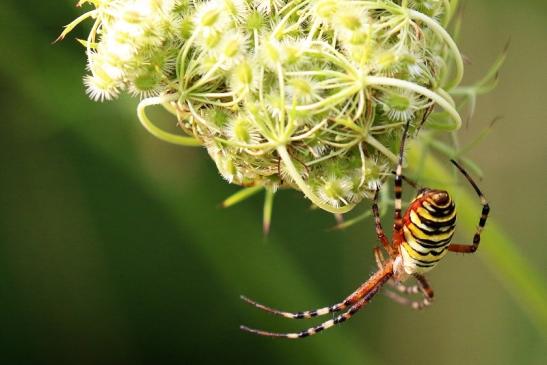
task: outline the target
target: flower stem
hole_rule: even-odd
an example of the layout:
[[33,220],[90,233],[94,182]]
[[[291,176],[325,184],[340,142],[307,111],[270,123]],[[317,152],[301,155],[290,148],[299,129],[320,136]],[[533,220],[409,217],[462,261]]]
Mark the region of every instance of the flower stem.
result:
[[433,30],[438,35],[444,40],[450,49],[454,58],[456,65],[456,73],[454,78],[444,87],[449,90],[454,87],[458,85],[461,81],[463,77],[464,69],[463,59],[457,45],[445,28],[436,21],[430,17],[424,14],[414,10],[408,9],[408,14],[412,20],[420,20]]
[[263,232],[266,236],[268,234],[270,230],[273,207],[273,204],[275,192],[272,188],[265,188],[265,197],[263,211]]
[[345,206],[341,207],[334,207],[330,205],[324,203],[312,190],[305,182],[293,163],[291,158],[285,146],[283,145],[276,148],[289,174],[299,188],[306,196],[309,199],[316,205],[320,208],[329,212],[334,213],[345,213],[353,209],[354,204],[349,204]]
[[144,99],[138,104],[137,113],[139,120],[146,130],[157,138],[170,143],[179,145],[196,147],[201,146],[201,143],[196,139],[192,137],[183,136],[164,131],[153,124],[146,114],[145,109],[150,106],[157,105],[161,105],[178,99],[178,94],[170,94],[157,97],[152,97]]
[[224,200],[221,204],[221,208],[227,208],[237,204],[247,199],[260,191],[264,188],[262,185],[258,185],[254,186],[241,189]]
[[369,135],[366,136],[365,141],[366,142],[370,145],[375,148],[382,153],[395,164],[398,163],[398,157],[381,143],[369,134]]
[[366,76],[366,84],[370,86],[392,86],[410,90],[426,97],[432,100],[448,112],[455,123],[451,128],[451,130],[456,130],[460,129],[462,122],[460,115],[450,102],[440,95],[420,85],[404,80],[393,78],[378,76]]

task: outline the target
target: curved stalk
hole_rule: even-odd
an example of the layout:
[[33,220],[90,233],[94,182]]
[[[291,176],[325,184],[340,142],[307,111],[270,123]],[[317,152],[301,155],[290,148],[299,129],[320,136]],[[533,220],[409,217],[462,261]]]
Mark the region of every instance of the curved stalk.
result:
[[272,216],[273,206],[275,191],[271,188],[265,187],[265,197],[263,209],[263,232],[265,235],[269,234],[271,223]]
[[[279,87],[279,90],[281,105],[285,106],[285,86],[282,66],[281,65],[280,63],[277,63],[276,68]],[[286,112],[284,108],[281,111],[279,119],[279,124],[278,124],[280,128],[279,133],[286,132],[285,118],[285,114]]]
[[327,120],[325,120],[323,121],[312,128],[306,132],[304,132],[301,134],[290,138],[291,142],[292,142],[308,138],[312,135],[318,130],[322,128],[327,124]]
[[386,77],[372,76],[367,76],[365,83],[369,86],[392,86],[410,90],[426,97],[430,99],[447,111],[454,121],[456,123],[451,130],[456,130],[460,129],[462,122],[461,116],[450,102],[440,95],[424,87],[409,81]]
[[419,20],[423,22],[442,38],[446,43],[450,49],[454,58],[456,65],[456,73],[454,79],[444,87],[449,90],[459,84],[463,78],[464,68],[463,58],[462,57],[458,47],[455,42],[447,31],[437,22],[435,20],[424,14],[414,10],[407,10],[408,14],[412,20]]
[[299,112],[309,111],[313,111],[322,108],[331,104],[337,104],[339,101],[354,95],[359,92],[360,86],[356,84],[354,87],[343,90],[322,100],[312,104],[302,105],[296,106],[295,110]]
[[150,106],[157,105],[161,105],[178,99],[178,94],[171,94],[162,96],[143,99],[138,105],[137,110],[137,115],[140,122],[147,131],[157,138],[170,143],[179,145],[196,147],[201,146],[200,142],[196,139],[192,137],[177,135],[163,130],[153,124],[146,114],[145,109]]
[[449,0],[441,0],[443,1],[443,5],[445,9],[444,11],[443,26],[446,28],[448,25],[451,19],[451,15],[452,7]]
[[76,26],[85,20],[90,17],[95,17],[99,14],[99,10],[95,9],[87,12],[81,15],[63,28],[65,28],[55,41],[52,43],[54,43],[65,38],[67,34],[71,32]]
[[396,164],[398,163],[398,159],[397,155],[396,155],[384,146],[384,145],[369,134],[369,135],[366,136],[365,141],[367,143],[382,153],[389,159],[394,163]]
[[198,114],[190,100],[186,100],[188,101],[186,103],[194,119],[196,120],[206,127],[218,133],[220,132],[219,128],[212,124],[210,122],[203,118]]
[[261,185],[255,185],[257,186],[247,187],[239,190],[235,193],[231,195],[222,202],[221,205],[222,208],[228,208],[237,204],[249,198],[262,190],[265,187]]
[[215,140],[221,143],[235,147],[245,149],[258,149],[262,150],[272,148],[275,146],[274,143],[270,142],[261,143],[255,144],[251,144],[241,143],[234,141],[229,140],[219,137],[215,137]]
[[177,108],[172,105],[171,104],[170,102],[166,102],[161,104],[164,109],[170,113],[175,116],[179,116],[179,112],[178,112]]
[[289,174],[299,188],[306,196],[309,199],[316,205],[320,208],[324,210],[332,213],[336,213],[340,214],[348,212],[354,208],[354,204],[349,204],[345,206],[341,207],[334,207],[323,202],[321,200],[312,190],[305,182],[296,168],[285,146],[283,145],[276,148]]
[[456,107],[456,104],[454,100],[450,94],[443,89],[442,88],[439,88],[435,89],[435,93],[436,92],[444,98],[454,107]]

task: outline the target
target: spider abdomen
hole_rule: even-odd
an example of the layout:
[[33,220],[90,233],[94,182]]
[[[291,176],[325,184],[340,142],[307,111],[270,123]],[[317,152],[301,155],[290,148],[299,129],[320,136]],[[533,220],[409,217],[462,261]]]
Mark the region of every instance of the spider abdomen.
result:
[[445,255],[455,230],[456,216],[455,204],[447,192],[438,190],[426,190],[420,194],[412,201],[403,218],[403,239],[399,247],[403,262],[403,267],[407,274],[423,273],[432,269]]

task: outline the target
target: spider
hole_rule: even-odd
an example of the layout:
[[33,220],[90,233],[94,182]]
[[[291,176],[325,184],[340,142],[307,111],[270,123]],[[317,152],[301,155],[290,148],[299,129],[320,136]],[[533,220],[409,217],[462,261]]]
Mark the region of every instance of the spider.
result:
[[[479,247],[481,233],[485,225],[490,208],[486,199],[474,181],[459,163],[454,160],[451,161],[471,185],[479,197],[482,205],[482,214],[471,244],[456,244],[450,243],[455,230],[456,216],[455,204],[447,191],[428,188],[418,188],[416,184],[403,176],[402,169],[404,146],[408,133],[410,122],[407,122],[403,133],[395,175],[394,192],[395,196],[393,233],[391,243],[387,237],[381,223],[378,206],[378,188],[375,194],[372,207],[375,222],[376,234],[388,256],[386,260],[380,246],[373,248],[378,269],[371,277],[341,302],[324,308],[299,312],[287,312],[268,307],[241,295],[242,300],[260,309],[286,318],[297,319],[311,318],[337,312],[343,312],[335,317],[318,325],[299,332],[291,333],[277,333],[254,329],[241,325],[241,330],[264,336],[297,339],[311,336],[348,320],[368,303],[386,283],[394,287],[396,291],[387,291],[387,296],[399,303],[415,309],[421,309],[431,304],[433,300],[433,292],[424,275],[434,267],[449,251],[459,253],[474,253]],[[411,201],[403,216],[402,213],[402,185],[403,179],[418,190],[417,196]],[[418,301],[412,301],[400,294],[422,294],[423,298]],[[417,285],[409,286],[402,283],[411,277],[415,278]]]

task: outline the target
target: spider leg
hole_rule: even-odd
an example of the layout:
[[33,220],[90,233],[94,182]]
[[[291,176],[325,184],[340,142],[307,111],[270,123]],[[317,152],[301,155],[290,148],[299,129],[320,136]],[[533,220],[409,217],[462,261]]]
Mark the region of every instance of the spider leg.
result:
[[[417,190],[421,190],[422,189],[417,183],[417,182],[407,177],[403,174],[402,173],[401,177],[403,180],[415,189]],[[396,172],[394,171],[391,172],[393,173],[391,174],[396,175]]]
[[424,308],[432,304],[434,296],[434,293],[432,289],[424,276],[416,274],[413,276],[418,280],[419,285],[410,286],[406,286],[400,283],[394,283],[393,284],[391,280],[387,283],[392,283],[395,289],[401,293],[405,293],[412,294],[421,292],[423,296],[423,300],[414,301],[407,298],[399,294],[392,291],[386,290],[385,294],[391,299],[400,304],[409,306],[413,309],[419,310]]
[[[376,276],[373,276],[347,297],[343,301],[330,306],[312,310],[293,312],[283,311],[264,305],[242,295],[240,298],[247,303],[252,305],[261,310],[280,316],[291,319],[307,319],[328,314],[330,313],[342,311],[358,302],[360,300],[371,290],[371,280]],[[385,271],[392,267],[392,263],[388,262],[385,266],[390,268],[387,269],[382,265],[379,272]]]
[[379,190],[377,187],[374,197],[372,206],[372,210],[375,221],[375,227],[377,236],[380,241],[384,247],[389,253],[390,243],[386,236],[381,223],[381,220],[378,207],[378,198]]
[[[420,289],[419,285],[414,285],[410,286],[397,282],[392,279],[386,281],[388,285],[396,289],[398,292],[408,294],[415,294],[420,293]],[[375,247],[373,250],[376,263],[379,269],[382,269],[384,264],[385,259],[382,252],[380,247]]]
[[449,244],[448,250],[452,252],[467,253],[473,253],[477,250],[480,243],[480,238],[481,233],[485,226],[490,209],[489,205],[485,197],[478,187],[477,185],[461,165],[454,160],[450,160],[459,170],[465,177],[472,186],[479,197],[482,205],[482,210],[480,220],[473,238],[473,242],[471,245],[465,244]]
[[431,300],[425,297],[420,301],[415,301],[411,300],[392,291],[386,290],[385,293],[386,296],[391,299],[397,303],[402,305],[411,307],[413,309],[419,310],[423,309],[428,306],[432,304]]
[[[388,285],[396,289],[398,292],[408,294],[416,294],[421,292],[419,285],[414,285],[410,286],[397,282],[392,279],[386,281]],[[385,259],[382,252],[380,247],[375,247],[373,250],[376,263],[379,269],[382,269],[384,264]]]
[[399,282],[393,281],[395,280],[390,280],[387,284],[394,288],[397,292],[404,294],[417,294],[421,292],[420,287],[419,285],[406,285]]
[[347,320],[353,316],[358,311],[364,306],[377,291],[379,289],[376,289],[371,292],[370,298],[368,296],[360,300],[356,303],[352,305],[348,311],[340,315],[335,318],[322,323],[322,324],[307,329],[300,332],[290,333],[281,333],[271,332],[250,328],[246,326],[240,326],[241,330],[258,335],[272,337],[276,337],[292,339],[298,339],[314,335],[326,329],[330,328]]
[[283,311],[264,305],[242,295],[240,298],[247,303],[252,305],[261,310],[280,316],[291,319],[306,319],[324,315],[329,313],[336,312],[346,309],[349,306],[355,303],[351,296],[339,303],[329,306],[313,310],[302,311],[298,312],[291,312]]
[[396,169],[394,188],[395,194],[395,199],[394,206],[395,204],[394,223],[394,230],[397,234],[402,232],[403,222],[401,213],[402,209],[402,171],[404,148],[410,124],[410,120],[408,120],[405,126],[401,142],[400,147],[398,162]]
[[[401,293],[412,294],[416,294],[421,292],[419,285],[408,286],[403,284],[399,282],[395,282],[393,279],[387,280],[387,284],[394,288]],[[373,250],[374,255],[377,266],[380,270],[383,269],[385,258],[382,252],[380,247],[374,247]],[[392,293],[396,296],[400,297],[398,294]],[[401,299],[406,300],[406,297]],[[399,302],[401,300],[395,300]]]
[[422,119],[417,129],[417,132],[419,132],[425,123],[432,112],[435,106],[435,103],[432,103],[426,110],[423,115]]
[[393,267],[392,262],[388,262],[385,266],[384,269],[379,271],[368,280],[367,281],[369,287],[362,297],[345,312],[330,320],[326,321],[321,324],[299,332],[289,333],[281,333],[271,332],[250,328],[246,326],[240,326],[240,329],[244,331],[263,336],[283,338],[296,339],[302,338],[314,335],[322,331],[344,322],[349,319],[370,301],[379,290],[385,282],[391,278],[393,274]]
[[374,247],[373,250],[374,255],[375,259],[378,269],[382,270],[383,268],[385,259],[382,252],[380,247]]

